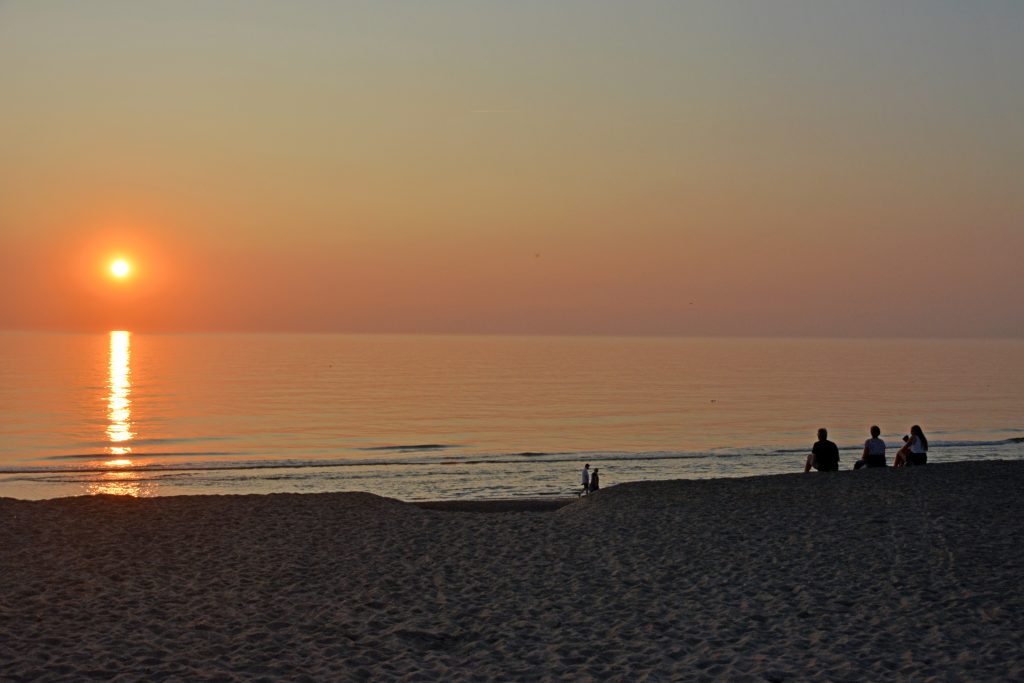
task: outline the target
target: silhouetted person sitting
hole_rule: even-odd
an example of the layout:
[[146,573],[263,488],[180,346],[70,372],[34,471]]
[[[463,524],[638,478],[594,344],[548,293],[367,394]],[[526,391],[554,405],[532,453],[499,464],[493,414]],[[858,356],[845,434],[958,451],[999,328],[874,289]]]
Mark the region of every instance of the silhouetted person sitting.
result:
[[827,439],[827,429],[821,427],[817,432],[818,440],[812,447],[812,451],[808,456],[805,465],[805,473],[810,471],[812,467],[819,471],[838,471],[839,467],[839,453],[837,445]]
[[927,461],[928,441],[919,425],[913,425],[911,428],[911,433],[909,437],[904,437],[905,444],[898,452],[894,460],[893,467],[903,467],[907,465],[925,465]]
[[880,430],[878,426],[873,426],[870,428],[871,438],[865,441],[865,443],[862,459],[857,461],[854,466],[854,469],[859,469],[863,467],[886,467],[886,462],[885,455],[886,447],[884,441],[879,438],[880,434]]

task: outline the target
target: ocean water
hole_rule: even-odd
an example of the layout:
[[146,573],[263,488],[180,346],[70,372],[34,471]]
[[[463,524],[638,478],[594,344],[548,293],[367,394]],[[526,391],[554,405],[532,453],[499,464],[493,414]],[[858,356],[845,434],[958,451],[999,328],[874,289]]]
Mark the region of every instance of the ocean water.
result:
[[741,476],[800,471],[818,426],[825,426],[842,450],[842,469],[853,467],[872,423],[880,426],[891,457],[912,424],[920,424],[931,441],[930,462],[1024,457],[1024,340],[868,340],[288,335],[148,335],[119,331],[94,335],[0,333],[0,496],[34,499],[100,493],[158,495],[292,492],[367,491],[405,500],[558,496],[575,492],[582,463],[599,468],[604,486],[636,480]]

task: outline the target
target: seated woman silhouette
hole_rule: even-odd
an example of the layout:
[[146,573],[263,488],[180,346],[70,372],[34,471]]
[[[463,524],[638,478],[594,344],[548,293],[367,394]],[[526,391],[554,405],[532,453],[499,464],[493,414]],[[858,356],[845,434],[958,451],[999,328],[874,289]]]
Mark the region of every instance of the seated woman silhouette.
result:
[[892,467],[903,467],[909,465],[925,465],[927,461],[928,441],[919,425],[912,425],[910,437],[904,440],[907,441],[897,454]]

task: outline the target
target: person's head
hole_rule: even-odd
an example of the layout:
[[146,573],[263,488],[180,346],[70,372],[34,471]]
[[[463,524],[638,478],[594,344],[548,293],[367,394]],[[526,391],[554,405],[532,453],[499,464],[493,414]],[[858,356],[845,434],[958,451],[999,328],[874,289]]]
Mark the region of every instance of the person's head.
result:
[[880,435],[880,429],[877,425],[873,425],[870,429],[871,436],[874,438],[878,438]]
[[600,469],[595,467],[593,471],[595,474],[598,473],[599,470]]
[[584,470],[585,469],[589,469],[590,467],[589,463],[585,464]]
[[817,432],[818,439],[821,441],[826,440],[828,436],[827,428],[819,428]]

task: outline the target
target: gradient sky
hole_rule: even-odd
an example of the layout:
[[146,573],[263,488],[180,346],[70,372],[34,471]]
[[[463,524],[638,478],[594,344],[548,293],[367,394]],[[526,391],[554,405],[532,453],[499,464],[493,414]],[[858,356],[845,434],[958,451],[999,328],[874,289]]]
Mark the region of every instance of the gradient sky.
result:
[[[133,2],[0,2],[0,327],[11,329],[182,331],[249,330],[379,332],[870,336],[1024,336],[1024,39],[1024,3],[1017,0],[782,0],[683,2]],[[104,275],[115,254],[131,258],[136,273],[121,284]]]

